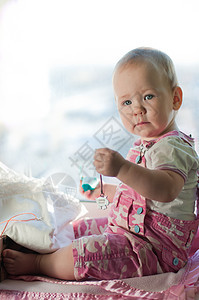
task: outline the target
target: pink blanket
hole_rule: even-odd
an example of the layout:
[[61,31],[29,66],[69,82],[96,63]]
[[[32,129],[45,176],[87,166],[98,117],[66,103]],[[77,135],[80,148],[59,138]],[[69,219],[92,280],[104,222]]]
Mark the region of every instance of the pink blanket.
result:
[[[0,300],[19,300],[23,299],[27,300],[34,299],[53,300],[82,299],[86,300],[99,299],[157,299],[182,300],[199,299],[199,250],[197,250],[193,256],[189,260],[186,266],[177,273],[168,273],[157,275],[147,276],[140,278],[136,278],[120,280],[110,280],[94,281],[94,280],[78,282],[67,282],[45,277],[33,276],[20,276],[16,277],[11,280],[6,280],[0,283]],[[19,290],[19,289],[15,287],[16,284],[20,285],[21,279],[27,285]]]

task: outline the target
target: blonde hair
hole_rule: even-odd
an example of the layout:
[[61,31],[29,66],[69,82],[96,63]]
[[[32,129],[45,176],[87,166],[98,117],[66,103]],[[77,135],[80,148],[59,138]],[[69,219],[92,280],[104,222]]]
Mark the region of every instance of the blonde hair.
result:
[[174,65],[171,59],[168,55],[161,51],[153,48],[144,47],[140,47],[132,50],[125,54],[118,62],[115,67],[115,71],[119,68],[124,67],[130,64],[142,62],[143,61],[150,62],[156,66],[158,66],[160,69],[164,74],[168,80],[171,89],[175,88],[178,84],[178,82]]

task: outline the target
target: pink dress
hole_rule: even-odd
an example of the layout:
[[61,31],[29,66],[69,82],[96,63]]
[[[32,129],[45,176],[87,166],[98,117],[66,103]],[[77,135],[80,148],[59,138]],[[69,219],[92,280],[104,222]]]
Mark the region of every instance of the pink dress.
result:
[[[90,277],[98,279],[119,279],[137,277],[158,274],[168,272],[176,272],[187,263],[190,248],[193,238],[197,231],[198,223],[198,219],[194,218],[191,220],[176,219],[165,214],[151,209],[147,203],[150,200],[141,196],[135,190],[122,183],[117,187],[112,206],[108,218],[83,220],[78,221],[74,223],[75,239],[73,243],[74,266],[76,280],[78,280]],[[146,144],[145,150],[130,149],[127,159],[135,163],[138,162],[144,167],[146,167],[145,152],[161,140],[169,136],[185,143],[185,146],[190,148],[190,139],[181,133],[174,131],[154,141]],[[171,169],[183,176],[188,183],[186,172],[183,168],[179,168],[164,164],[163,169]],[[193,151],[192,162],[196,161],[191,168],[198,168],[198,159]],[[194,194],[193,204],[196,199],[196,194]],[[194,182],[196,192],[197,181]],[[179,205],[181,199],[175,201]]]

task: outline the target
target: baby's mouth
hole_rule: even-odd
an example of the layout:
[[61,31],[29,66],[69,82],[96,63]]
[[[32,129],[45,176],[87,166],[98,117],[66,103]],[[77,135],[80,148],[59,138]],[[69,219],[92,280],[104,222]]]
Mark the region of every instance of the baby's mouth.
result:
[[149,124],[149,122],[143,121],[141,122],[136,123],[134,127],[141,126],[148,124]]

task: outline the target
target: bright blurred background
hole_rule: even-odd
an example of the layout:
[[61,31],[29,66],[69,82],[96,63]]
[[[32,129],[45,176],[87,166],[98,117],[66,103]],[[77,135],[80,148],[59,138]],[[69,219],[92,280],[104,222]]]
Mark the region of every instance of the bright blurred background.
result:
[[[0,161],[19,172],[36,177],[46,177],[56,173],[68,173],[77,183],[81,172],[91,175],[88,162],[95,148],[102,146],[103,135],[108,128],[123,136],[124,132],[118,125],[119,120],[114,101],[111,83],[112,72],[115,64],[121,56],[133,48],[143,46],[155,47],[165,52],[174,60],[180,84],[184,92],[184,102],[181,111],[178,115],[178,122],[182,131],[195,137],[198,149],[199,129],[199,98],[199,67],[198,18],[199,4],[198,0],[169,0],[165,1],[153,0],[99,0],[0,0]],[[127,138],[119,148],[114,148],[125,155],[133,140]],[[101,129],[101,140],[95,138],[100,134]]]

